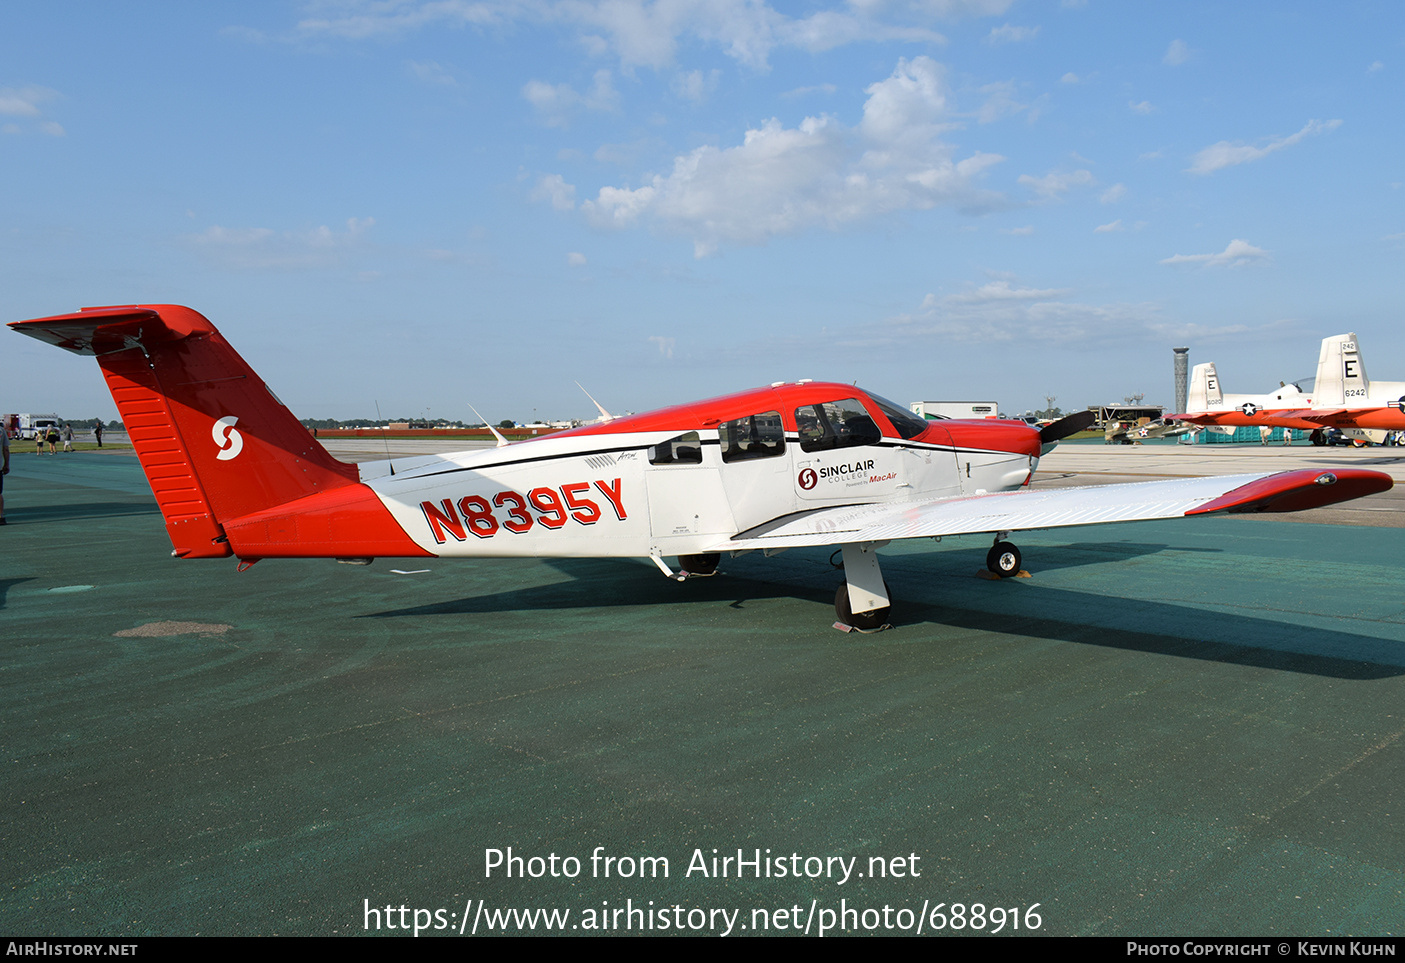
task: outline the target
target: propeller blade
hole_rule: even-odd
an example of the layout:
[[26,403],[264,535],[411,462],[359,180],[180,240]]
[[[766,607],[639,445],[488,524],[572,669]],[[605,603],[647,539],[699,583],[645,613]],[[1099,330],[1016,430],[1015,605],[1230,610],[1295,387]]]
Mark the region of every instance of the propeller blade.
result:
[[1043,444],[1051,444],[1063,438],[1085,429],[1091,427],[1096,420],[1096,412],[1089,410],[1084,410],[1064,417],[1040,429],[1040,439]]

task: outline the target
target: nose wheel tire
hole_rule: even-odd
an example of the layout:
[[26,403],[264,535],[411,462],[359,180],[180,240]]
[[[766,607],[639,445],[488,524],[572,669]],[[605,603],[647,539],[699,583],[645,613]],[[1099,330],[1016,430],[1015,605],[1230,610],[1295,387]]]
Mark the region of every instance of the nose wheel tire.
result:
[[993,545],[988,554],[986,562],[988,570],[1002,578],[1008,578],[1016,576],[1021,571],[1022,559],[1020,551],[1014,544],[1007,542],[998,542]]
[[[837,590],[834,604],[837,617],[840,622],[860,630],[871,630],[881,628],[887,621],[891,606],[865,612],[852,613],[847,583],[841,583]],[[885,581],[885,591],[887,586]]]

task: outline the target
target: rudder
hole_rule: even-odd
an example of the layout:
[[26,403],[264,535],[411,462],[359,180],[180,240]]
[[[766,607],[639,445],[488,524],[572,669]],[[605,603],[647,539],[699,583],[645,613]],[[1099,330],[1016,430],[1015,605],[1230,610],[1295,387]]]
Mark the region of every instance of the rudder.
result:
[[1360,352],[1359,343],[1354,332],[1325,338],[1321,345],[1314,392],[1315,404],[1325,407],[1337,407],[1364,406],[1369,396],[1369,384]]
[[1209,410],[1212,405],[1217,408],[1222,406],[1223,398],[1219,384],[1214,363],[1202,363],[1194,366],[1187,397],[1187,412],[1203,412]]

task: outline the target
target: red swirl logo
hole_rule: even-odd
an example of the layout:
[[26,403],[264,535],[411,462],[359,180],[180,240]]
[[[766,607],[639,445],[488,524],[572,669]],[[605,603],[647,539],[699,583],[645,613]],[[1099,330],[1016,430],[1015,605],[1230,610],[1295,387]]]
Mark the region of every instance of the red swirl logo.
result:
[[812,469],[807,468],[801,471],[798,477],[798,482],[801,488],[807,491],[814,488],[817,483],[818,479],[817,473]]

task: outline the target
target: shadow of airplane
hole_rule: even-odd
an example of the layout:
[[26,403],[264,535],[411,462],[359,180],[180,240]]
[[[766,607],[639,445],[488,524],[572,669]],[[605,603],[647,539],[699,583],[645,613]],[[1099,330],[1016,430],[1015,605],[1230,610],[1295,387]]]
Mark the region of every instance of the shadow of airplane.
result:
[[13,586],[32,580],[31,576],[22,578],[8,579],[0,579],[0,609],[5,608],[7,597],[8,589]]
[[[977,553],[966,550],[895,556],[886,566],[895,606],[895,625],[906,630],[924,625],[1042,639],[1362,681],[1405,675],[1405,641],[1311,626],[1184,603],[1115,597],[1022,581],[1015,585],[973,577],[984,560],[984,547]],[[663,579],[635,561],[622,559],[554,559],[542,561],[571,578],[567,581],[362,614],[359,618],[412,618],[576,609],[605,610],[613,607],[726,605],[737,610],[759,599],[792,598],[828,605],[841,576],[828,565],[828,552],[799,549],[783,568],[758,555],[729,560],[719,576],[680,583]],[[1040,571],[1153,555],[1165,549],[1165,545],[1114,542],[1040,546]],[[1220,551],[1177,547],[1177,551]]]

